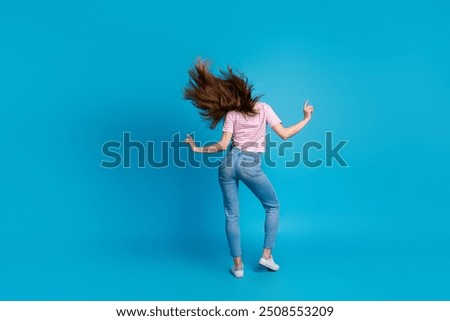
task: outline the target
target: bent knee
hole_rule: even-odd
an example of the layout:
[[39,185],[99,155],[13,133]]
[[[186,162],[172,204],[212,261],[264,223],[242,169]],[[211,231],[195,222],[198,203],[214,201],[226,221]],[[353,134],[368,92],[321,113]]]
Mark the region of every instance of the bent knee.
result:
[[275,211],[279,211],[280,207],[280,204],[278,200],[277,199],[273,200],[274,201],[264,203],[263,206],[264,206],[266,210]]

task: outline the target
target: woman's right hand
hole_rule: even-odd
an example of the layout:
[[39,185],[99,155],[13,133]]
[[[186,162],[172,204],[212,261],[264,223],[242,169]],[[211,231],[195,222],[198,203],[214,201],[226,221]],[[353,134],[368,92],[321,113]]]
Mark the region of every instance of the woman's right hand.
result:
[[191,136],[187,134],[186,136],[187,136],[185,140],[183,141],[191,147],[192,151],[196,152],[196,147],[195,142]]
[[308,100],[306,100],[303,107],[304,119],[310,120],[312,116],[312,114],[314,110],[313,106],[308,104]]

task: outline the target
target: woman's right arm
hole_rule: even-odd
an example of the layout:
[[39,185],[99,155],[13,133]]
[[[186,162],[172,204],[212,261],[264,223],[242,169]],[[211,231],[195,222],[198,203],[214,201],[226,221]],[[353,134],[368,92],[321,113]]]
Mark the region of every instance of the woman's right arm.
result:
[[289,127],[285,127],[280,123],[278,123],[272,126],[272,128],[275,132],[277,134],[284,140],[285,140],[293,136],[303,129],[303,128],[311,119],[313,111],[314,111],[313,106],[308,104],[308,99],[304,104],[303,108],[304,118],[304,119],[293,125]]
[[187,138],[185,139],[185,143],[189,144],[191,148],[194,152],[203,153],[214,153],[226,150],[230,142],[232,137],[232,133],[230,132],[222,132],[222,137],[220,141],[214,144],[202,147],[197,147],[193,139],[190,135],[187,135]]

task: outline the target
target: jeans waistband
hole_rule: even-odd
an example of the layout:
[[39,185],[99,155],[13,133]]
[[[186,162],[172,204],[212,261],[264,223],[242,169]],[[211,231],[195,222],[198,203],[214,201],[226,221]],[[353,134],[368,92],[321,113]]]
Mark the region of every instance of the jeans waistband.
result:
[[243,150],[240,149],[236,146],[231,146],[229,150],[229,152],[234,153],[239,152],[245,155],[250,155],[248,156],[255,155],[261,156],[263,153],[264,152],[259,152]]

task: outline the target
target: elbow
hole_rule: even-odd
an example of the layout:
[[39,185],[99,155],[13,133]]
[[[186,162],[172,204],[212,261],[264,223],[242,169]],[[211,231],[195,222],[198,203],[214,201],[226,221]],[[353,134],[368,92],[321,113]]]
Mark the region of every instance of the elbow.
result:
[[291,137],[290,136],[288,133],[283,132],[283,133],[280,134],[281,139],[285,141],[286,140]]
[[288,129],[286,128],[282,128],[282,130],[277,131],[277,133],[281,139],[285,141],[286,140],[291,137],[291,135]]
[[219,143],[217,147],[217,151],[219,152],[223,151],[227,149],[228,144],[222,142],[220,143]]

